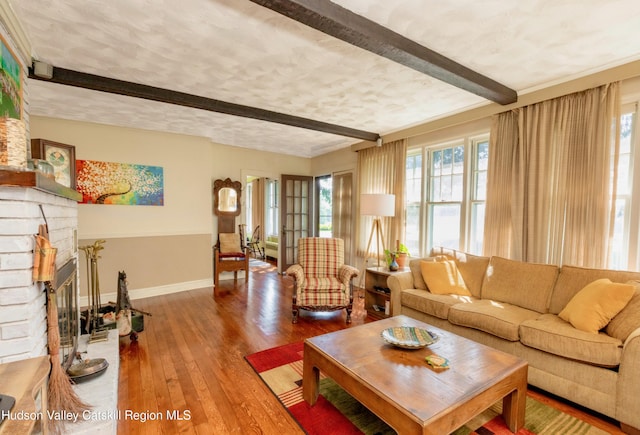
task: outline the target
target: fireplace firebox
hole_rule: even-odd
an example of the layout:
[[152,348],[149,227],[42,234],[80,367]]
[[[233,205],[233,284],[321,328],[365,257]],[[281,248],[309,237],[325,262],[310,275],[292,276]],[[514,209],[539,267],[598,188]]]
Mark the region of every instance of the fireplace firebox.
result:
[[56,290],[56,297],[58,316],[58,320],[60,335],[60,361],[65,371],[70,367],[74,360],[77,351],[79,335],[80,335],[78,290],[77,281],[77,264],[75,259],[71,259],[57,270],[54,286]]

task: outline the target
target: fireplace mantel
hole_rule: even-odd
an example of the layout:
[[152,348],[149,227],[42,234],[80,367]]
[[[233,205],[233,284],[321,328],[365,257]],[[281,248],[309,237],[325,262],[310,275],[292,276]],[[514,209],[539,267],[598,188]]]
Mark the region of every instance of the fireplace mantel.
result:
[[58,183],[52,179],[38,172],[29,170],[12,170],[0,169],[0,185],[5,186],[11,186],[28,187],[33,188],[62,197],[76,201],[82,200],[82,195],[75,190],[67,187]]

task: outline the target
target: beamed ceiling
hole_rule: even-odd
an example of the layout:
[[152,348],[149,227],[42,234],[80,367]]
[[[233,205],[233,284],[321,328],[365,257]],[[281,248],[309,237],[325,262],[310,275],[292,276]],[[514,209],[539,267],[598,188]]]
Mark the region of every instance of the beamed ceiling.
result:
[[51,81],[32,75],[28,82],[30,114],[207,137],[216,143],[307,157],[312,157],[450,115],[495,102],[504,105],[515,101],[519,95],[640,59],[640,3],[636,0],[529,0],[525,1],[339,0],[192,0],[170,1],[126,0],[8,0],[31,44],[33,58],[54,67]]

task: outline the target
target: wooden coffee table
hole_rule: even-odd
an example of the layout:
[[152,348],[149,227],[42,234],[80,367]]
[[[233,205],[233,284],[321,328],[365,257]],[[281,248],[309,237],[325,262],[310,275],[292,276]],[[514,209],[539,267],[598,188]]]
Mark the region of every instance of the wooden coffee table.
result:
[[[304,344],[303,377],[303,397],[311,405],[315,404],[319,393],[319,371],[331,378],[356,399],[401,434],[446,434],[455,430],[499,400],[503,399],[503,417],[511,432],[516,432],[524,425],[528,365],[526,361],[405,316],[396,316],[390,318],[307,339]],[[396,326],[412,326],[427,329],[439,336],[439,341],[425,348],[409,350],[398,348],[386,343],[381,337],[382,330]],[[436,372],[427,365],[425,357],[435,353],[450,360],[449,370]]]

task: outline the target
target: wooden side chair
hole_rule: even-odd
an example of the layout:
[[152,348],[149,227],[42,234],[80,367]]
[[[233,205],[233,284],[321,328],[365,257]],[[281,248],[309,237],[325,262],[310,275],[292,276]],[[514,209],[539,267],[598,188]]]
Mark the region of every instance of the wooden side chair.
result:
[[248,246],[252,254],[256,257],[257,259],[259,255],[261,259],[265,259],[264,247],[263,249],[260,234],[260,225],[257,225],[254,229],[252,233],[250,241],[248,242]]
[[248,282],[249,276],[249,249],[245,247],[243,250],[240,241],[240,235],[236,233],[220,233],[218,237],[218,242],[214,248],[214,297],[218,295],[219,281],[219,273],[231,270],[234,274],[234,283],[237,282],[237,273],[241,270],[245,270],[245,281]]
[[294,285],[292,309],[293,316],[292,323],[297,323],[299,310],[303,309],[313,311],[331,311],[345,309],[347,314],[346,323],[351,323],[351,314],[353,307],[353,278],[358,277],[359,271],[354,267],[344,264],[344,240],[336,238],[324,238],[312,237],[298,239],[298,263],[291,266],[287,269],[286,274],[294,278]]

